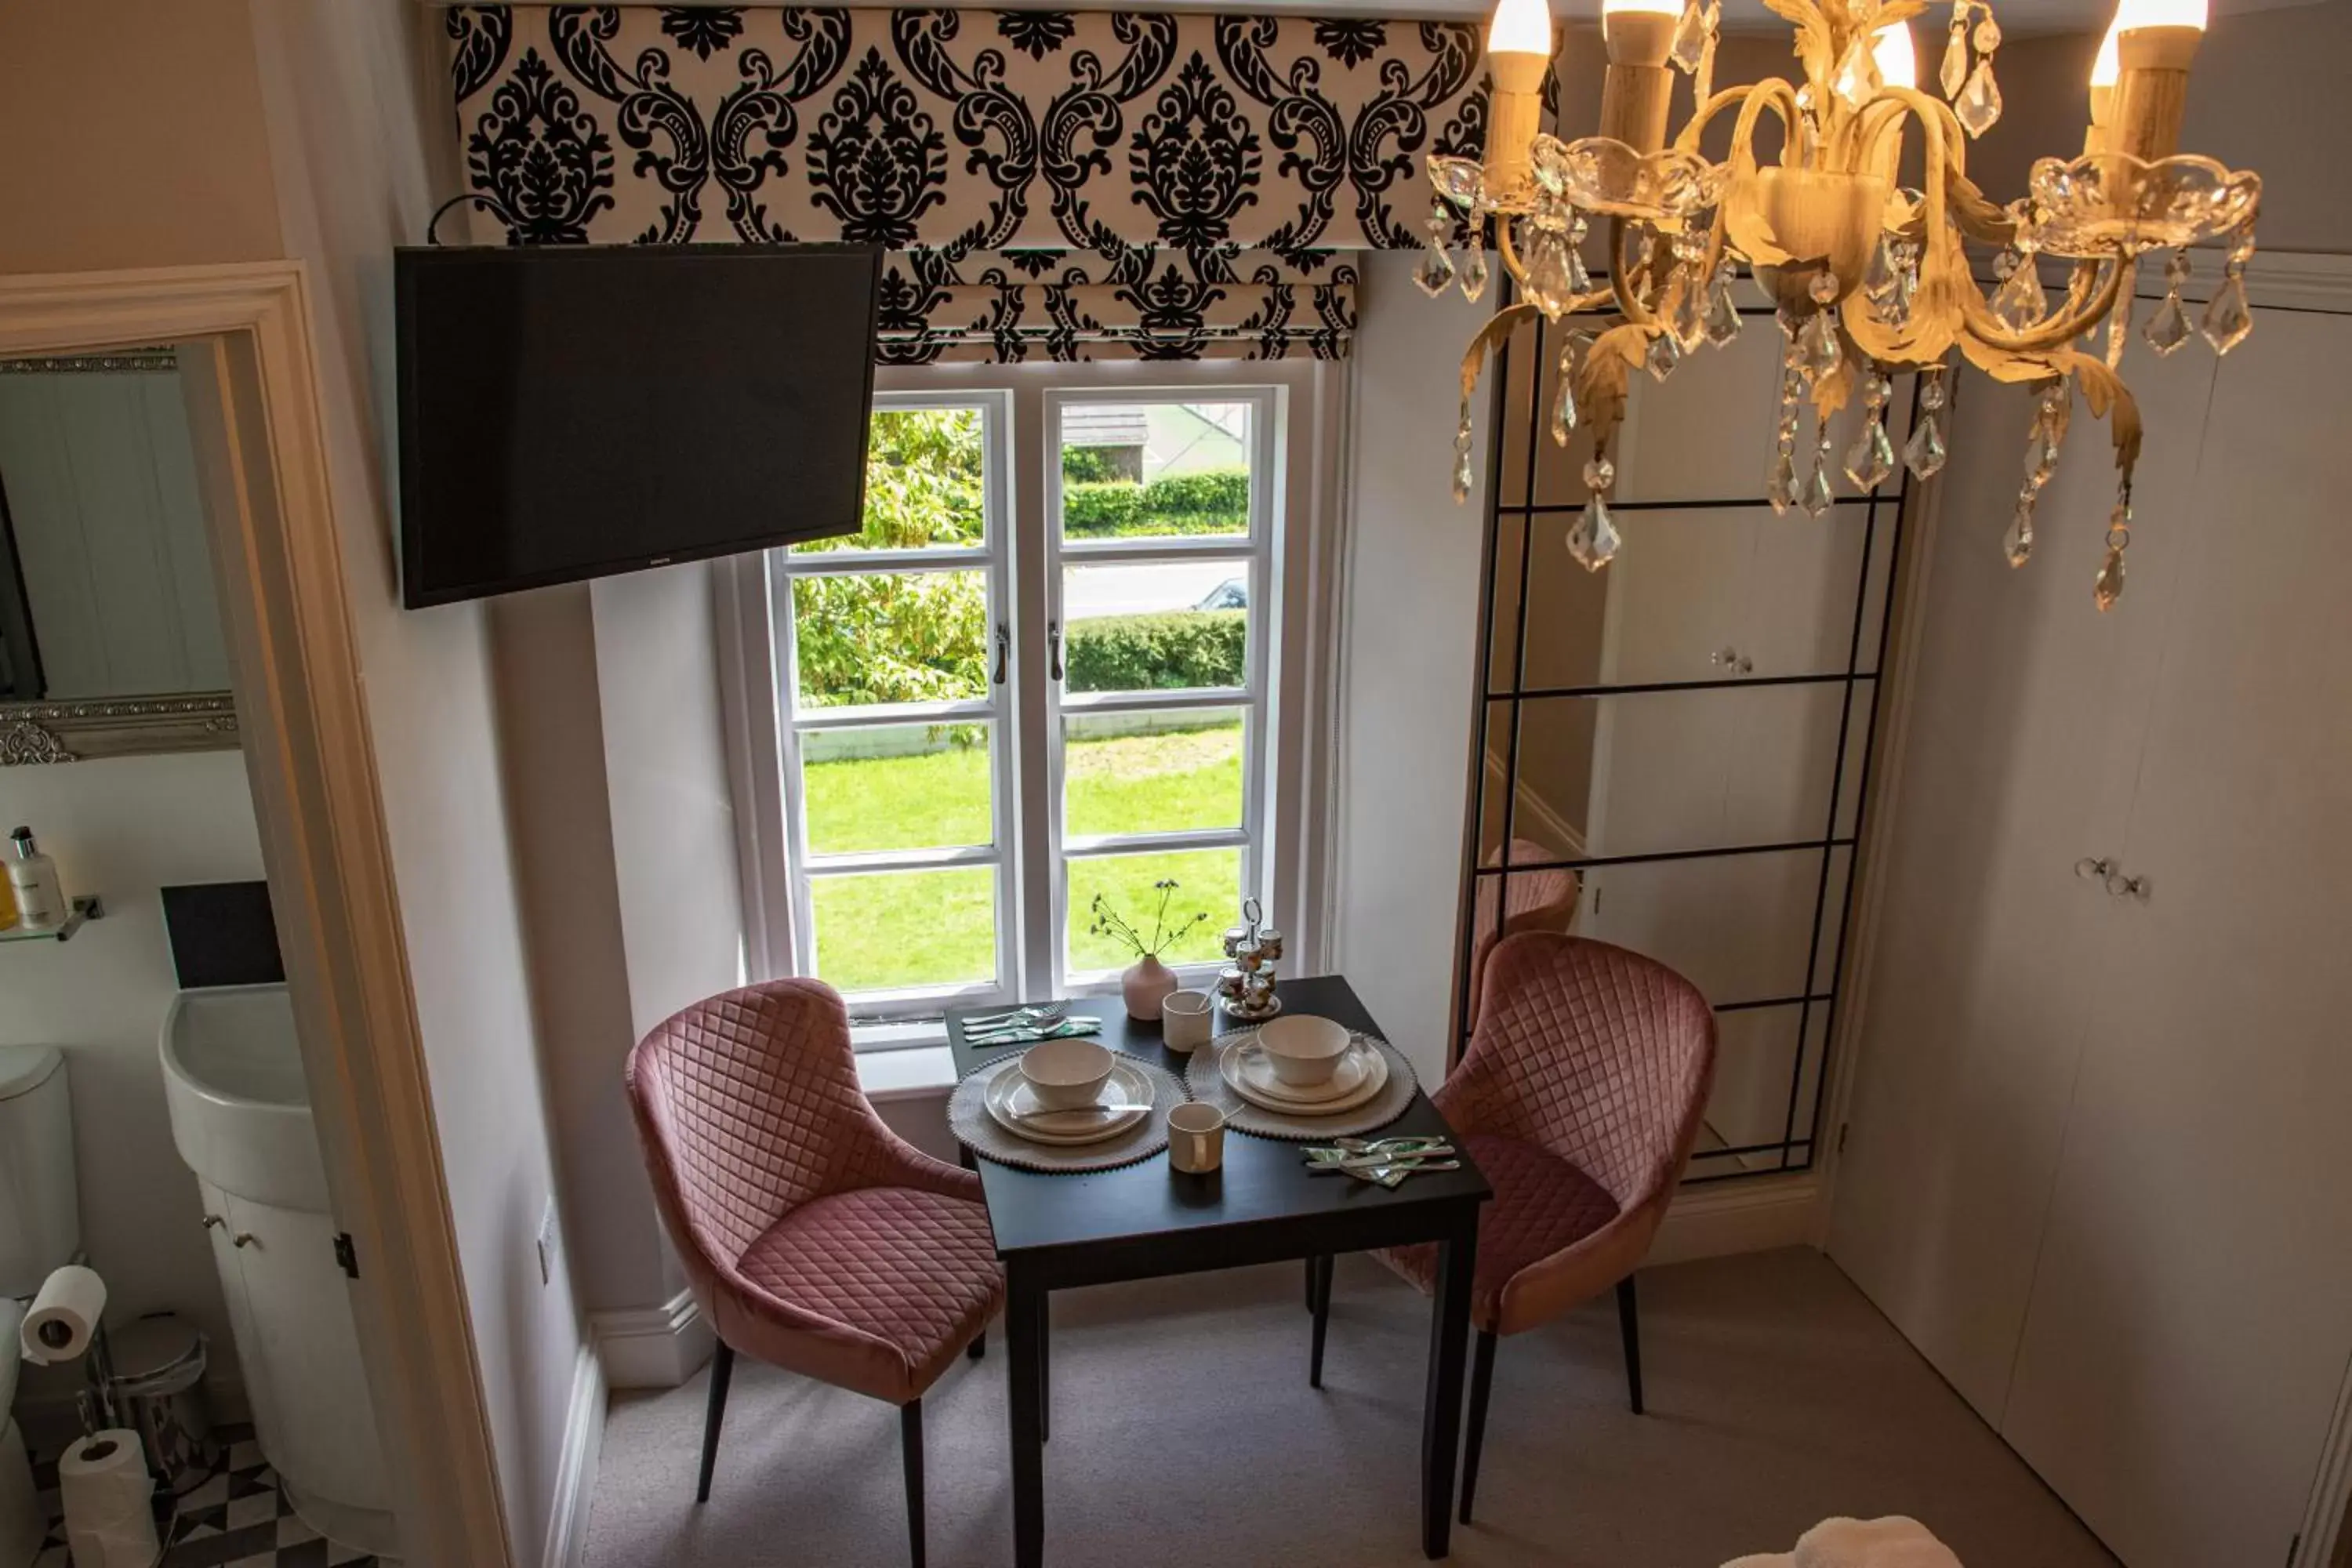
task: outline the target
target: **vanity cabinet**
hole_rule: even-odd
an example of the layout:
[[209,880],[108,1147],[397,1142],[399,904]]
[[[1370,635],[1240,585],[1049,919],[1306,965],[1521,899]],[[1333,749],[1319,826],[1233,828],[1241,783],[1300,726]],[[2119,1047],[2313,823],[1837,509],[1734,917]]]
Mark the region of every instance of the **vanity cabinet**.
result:
[[199,1180],[206,1214],[221,1218],[210,1232],[259,1444],[299,1512],[337,1541],[387,1552],[395,1545],[381,1534],[389,1525],[392,1502],[344,1277],[333,1265],[335,1228],[329,1215],[248,1201]]
[[1963,389],[1929,576],[1830,1241],[1831,1255],[2130,1568],[2319,1563],[2329,1542],[2324,1460],[2352,1351],[2352,1167],[2342,1159],[2341,1121],[2352,1100],[2352,973],[2342,959],[2352,928],[2352,649],[2344,634],[2352,542],[2337,514],[2352,485],[2352,447],[2340,431],[2340,367],[2352,353],[2352,286],[2334,285],[2335,309],[2259,313],[2256,333],[2218,365],[2200,343],[2162,363],[2136,342],[2126,365],[2148,420],[2126,597],[2104,616],[2089,599],[2114,484],[2105,429],[2078,405],[2060,477],[2043,500],[2036,558],[2016,572],[2000,556],[2031,399],[1976,380]]

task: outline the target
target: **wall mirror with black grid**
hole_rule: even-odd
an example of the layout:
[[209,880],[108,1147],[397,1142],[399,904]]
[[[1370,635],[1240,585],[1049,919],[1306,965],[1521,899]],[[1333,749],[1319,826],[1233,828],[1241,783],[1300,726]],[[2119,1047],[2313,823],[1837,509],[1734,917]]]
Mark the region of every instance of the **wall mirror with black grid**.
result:
[[196,463],[175,351],[167,346],[68,355],[0,359],[0,763],[59,762],[85,756],[234,748],[237,743],[226,646],[218,608]]
[[[1613,506],[1625,542],[1611,564],[1588,573],[1563,542],[1585,501],[1589,432],[1559,445],[1549,429],[1562,328],[1531,322],[1511,339],[1496,376],[1483,579],[1481,698],[1455,1016],[1457,1052],[1474,1026],[1486,952],[1501,931],[1549,928],[1607,941],[1655,956],[1692,979],[1715,1005],[1721,1036],[1717,1078],[1687,1180],[1696,1183],[1811,1168],[1854,889],[1854,856],[1870,793],[1869,763],[1905,500],[1900,469],[1873,494],[1839,493],[1822,514],[1773,508],[1762,485],[1772,466],[1782,339],[1759,293],[1743,300],[1745,329],[1702,376],[1638,377],[1616,446]],[[1845,450],[1858,409],[1832,421],[1830,452]],[[1810,425],[1797,437],[1801,473],[1816,440]],[[1895,389],[1898,415],[1911,408],[1908,383]]]

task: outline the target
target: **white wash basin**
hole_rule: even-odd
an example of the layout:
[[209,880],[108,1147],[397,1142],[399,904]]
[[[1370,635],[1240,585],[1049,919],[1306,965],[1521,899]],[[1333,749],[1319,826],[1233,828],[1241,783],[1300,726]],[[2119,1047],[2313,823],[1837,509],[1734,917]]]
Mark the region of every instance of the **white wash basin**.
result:
[[183,991],[174,997],[162,1028],[161,1054],[174,1142],[183,1159],[195,1173],[228,1194],[286,1208],[324,1214],[330,1206],[287,987],[283,984]]

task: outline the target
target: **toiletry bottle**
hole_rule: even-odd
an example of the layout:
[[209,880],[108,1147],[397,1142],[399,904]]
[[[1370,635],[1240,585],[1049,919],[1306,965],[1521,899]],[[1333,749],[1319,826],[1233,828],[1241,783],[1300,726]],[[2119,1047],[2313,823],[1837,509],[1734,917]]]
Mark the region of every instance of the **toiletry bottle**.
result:
[[28,929],[45,929],[64,923],[68,909],[54,860],[37,849],[29,827],[18,826],[11,836],[14,857],[6,860],[6,876],[21,921]]

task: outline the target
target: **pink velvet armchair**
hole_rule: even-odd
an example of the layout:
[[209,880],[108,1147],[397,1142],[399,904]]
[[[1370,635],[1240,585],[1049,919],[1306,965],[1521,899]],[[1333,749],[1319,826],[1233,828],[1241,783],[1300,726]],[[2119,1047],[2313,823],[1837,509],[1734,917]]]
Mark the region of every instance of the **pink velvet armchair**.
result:
[[[1496,1191],[1481,1215],[1471,1315],[1476,1332],[1459,1518],[1469,1522],[1498,1336],[1534,1329],[1615,1287],[1633,1410],[1643,1410],[1634,1273],[1654,1237],[1696,1141],[1713,1074],[1717,1038],[1713,1010],[1690,982],[1659,963],[1605,942],[1534,931],[1503,939],[1487,963],[1478,1024],[1465,1054],[1433,1098]],[[1433,1287],[1435,1248],[1420,1246],[1381,1253],[1384,1261],[1425,1291]]]
[[733,1359],[739,1352],[899,1406],[913,1563],[923,1563],[921,1396],[962,1350],[980,1355],[983,1328],[1003,1300],[1003,1285],[978,1177],[922,1154],[883,1124],[857,1085],[845,1009],[837,994],[819,981],[789,979],[727,993],[688,1007],[653,1030],[632,1052],[625,1081],[661,1215],[719,1344],[712,1369],[697,1501],[708,1500]]

